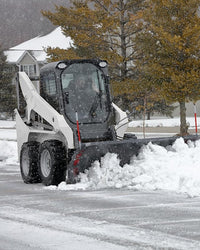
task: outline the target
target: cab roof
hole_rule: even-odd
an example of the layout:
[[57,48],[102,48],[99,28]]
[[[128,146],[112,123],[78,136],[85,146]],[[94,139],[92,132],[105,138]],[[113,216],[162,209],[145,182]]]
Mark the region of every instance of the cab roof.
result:
[[[79,59],[67,60],[67,59],[65,60],[54,62],[49,63],[42,67],[40,71],[42,73],[51,71],[55,71],[55,69],[59,69],[59,65],[64,64],[67,66],[68,65],[75,63],[91,63],[97,66],[99,66],[100,61],[101,62],[105,62],[107,65],[107,61],[106,60],[94,59]],[[61,67],[60,69],[62,69]]]

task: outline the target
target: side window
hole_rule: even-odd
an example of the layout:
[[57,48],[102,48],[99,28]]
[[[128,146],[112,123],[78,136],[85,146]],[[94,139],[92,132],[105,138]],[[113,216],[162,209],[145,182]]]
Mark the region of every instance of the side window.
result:
[[105,79],[101,71],[99,70],[97,70],[92,74],[91,75],[94,86],[94,88],[103,93],[105,90]]
[[48,73],[41,76],[40,85],[40,92],[42,97],[53,107],[59,112],[59,99],[57,94],[57,90],[55,77],[54,73]]
[[18,82],[16,83],[17,91],[17,104],[19,113],[22,118],[24,118],[26,115],[26,108],[27,104],[23,95],[22,92],[21,88]]
[[62,76],[62,88],[65,89],[69,86],[70,82],[72,82],[74,79],[74,77],[72,73],[68,73],[67,75],[67,73],[63,73]]

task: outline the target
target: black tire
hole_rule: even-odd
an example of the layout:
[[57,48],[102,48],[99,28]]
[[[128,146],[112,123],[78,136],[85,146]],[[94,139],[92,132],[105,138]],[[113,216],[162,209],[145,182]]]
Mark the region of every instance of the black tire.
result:
[[58,185],[60,182],[65,181],[66,177],[66,170],[67,166],[66,155],[66,150],[65,148],[60,141],[53,140],[51,141],[45,141],[45,142],[41,144],[40,148],[39,161],[39,173],[43,184],[47,186],[52,185]]
[[41,180],[38,171],[38,165],[39,147],[39,143],[37,142],[28,142],[23,144],[21,149],[20,156],[20,169],[22,178],[25,183],[36,183],[41,182]]

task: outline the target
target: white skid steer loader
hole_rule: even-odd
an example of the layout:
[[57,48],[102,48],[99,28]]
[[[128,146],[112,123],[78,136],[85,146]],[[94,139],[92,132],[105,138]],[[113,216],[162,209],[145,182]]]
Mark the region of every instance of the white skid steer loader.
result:
[[[109,79],[107,62],[103,60],[84,60],[66,60],[48,64],[41,69],[39,87],[35,87],[33,83],[24,72],[18,72],[17,84],[18,109],[16,109],[16,120],[18,151],[20,162],[20,167],[22,178],[25,183],[32,183],[41,182],[45,185],[56,185],[65,180],[69,183],[76,183],[79,179],[79,173],[89,168],[94,161],[98,160],[108,152],[116,153],[121,161],[122,167],[125,163],[129,163],[131,157],[137,154],[142,146],[150,141],[163,146],[167,146],[173,143],[177,137],[142,139],[138,139],[134,136],[125,134],[127,128],[128,120],[126,113],[124,112],[112,102],[109,87]],[[198,136],[188,136],[184,140],[196,140]]]

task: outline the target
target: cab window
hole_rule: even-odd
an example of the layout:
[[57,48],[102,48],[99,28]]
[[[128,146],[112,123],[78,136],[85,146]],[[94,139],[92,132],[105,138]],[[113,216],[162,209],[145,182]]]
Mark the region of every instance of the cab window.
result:
[[42,97],[53,107],[58,111],[59,111],[59,101],[57,93],[57,89],[55,75],[54,73],[47,73],[41,76],[40,85],[40,92]]

